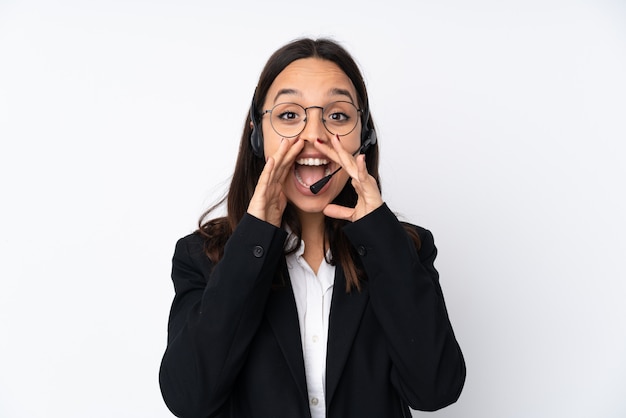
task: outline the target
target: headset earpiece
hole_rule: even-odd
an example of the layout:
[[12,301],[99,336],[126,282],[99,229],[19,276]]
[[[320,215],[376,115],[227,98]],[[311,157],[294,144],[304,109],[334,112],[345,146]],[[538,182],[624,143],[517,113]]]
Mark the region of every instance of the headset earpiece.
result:
[[370,129],[365,132],[367,134],[362,137],[366,138],[362,141],[362,144],[359,150],[359,154],[365,154],[370,147],[375,144],[376,144],[377,138],[376,133],[374,129]]
[[376,144],[377,140],[377,136],[375,131],[373,128],[369,128],[370,117],[369,114],[369,106],[367,105],[365,110],[363,114],[363,124],[361,140],[361,146],[359,152],[360,154],[364,154],[371,146]]
[[250,118],[252,125],[252,130],[250,136],[250,141],[251,147],[255,155],[260,158],[264,158],[264,145],[263,136],[261,128],[257,123],[256,110],[254,104],[254,98],[253,98],[250,109]]

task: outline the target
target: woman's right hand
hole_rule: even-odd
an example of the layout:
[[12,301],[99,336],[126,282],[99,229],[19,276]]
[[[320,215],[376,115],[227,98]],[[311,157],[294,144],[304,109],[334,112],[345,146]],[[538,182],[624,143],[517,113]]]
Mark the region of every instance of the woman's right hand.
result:
[[283,192],[283,185],[287,176],[291,171],[292,167],[297,156],[302,150],[305,142],[296,137],[294,138],[283,138],[275,154],[267,158],[266,163],[257,183],[254,193],[249,204],[247,212],[259,219],[263,220],[280,228],[282,221],[282,216],[286,206],[287,202],[286,196]]

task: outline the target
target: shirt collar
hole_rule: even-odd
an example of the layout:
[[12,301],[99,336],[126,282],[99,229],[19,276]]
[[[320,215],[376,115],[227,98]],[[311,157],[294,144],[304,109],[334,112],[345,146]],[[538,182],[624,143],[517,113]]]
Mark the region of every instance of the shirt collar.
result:
[[[306,263],[306,262],[302,257],[305,250],[305,242],[300,238],[300,244],[295,252],[288,254],[286,257],[287,264],[289,269],[293,269],[296,263],[300,261]],[[285,248],[291,248],[295,247],[298,240],[297,235],[292,232],[289,226],[285,225],[285,230],[287,231],[288,235],[285,242]],[[327,260],[331,259],[332,255],[330,249],[328,249],[320,269],[328,270],[328,267],[332,269],[333,276],[332,278],[334,282],[334,266],[330,264]]]

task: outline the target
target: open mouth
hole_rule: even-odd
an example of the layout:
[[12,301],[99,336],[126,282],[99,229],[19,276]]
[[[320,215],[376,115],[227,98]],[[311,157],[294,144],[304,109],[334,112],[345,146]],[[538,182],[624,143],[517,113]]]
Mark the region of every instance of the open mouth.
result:
[[309,187],[327,175],[331,173],[329,160],[322,158],[301,158],[296,160],[295,169],[295,177],[300,184],[305,187]]

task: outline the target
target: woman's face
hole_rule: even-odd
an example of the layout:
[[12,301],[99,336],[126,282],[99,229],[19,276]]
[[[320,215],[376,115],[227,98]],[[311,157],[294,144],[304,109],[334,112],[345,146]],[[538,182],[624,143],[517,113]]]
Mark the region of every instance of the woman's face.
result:
[[[293,162],[293,166],[285,181],[284,192],[287,198],[300,212],[311,213],[319,213],[341,192],[349,177],[345,170],[340,170],[321,190],[318,194],[313,194],[309,187],[318,180],[340,167],[320,150],[315,147],[316,142],[322,142],[332,147],[331,140],[332,134],[327,130],[322,122],[322,108],[333,102],[340,101],[348,101],[358,108],[356,89],[349,78],[334,62],[317,58],[306,58],[294,61],[277,76],[269,89],[262,110],[271,109],[278,104],[287,102],[299,104],[304,108],[319,106],[307,110],[307,121],[303,131],[299,135],[300,141],[304,141],[303,149]],[[270,122],[271,114],[263,114],[262,125],[265,157],[274,156],[283,137],[274,130]],[[344,149],[352,153],[360,148],[361,121],[357,114],[356,126],[350,133],[339,137]]]

